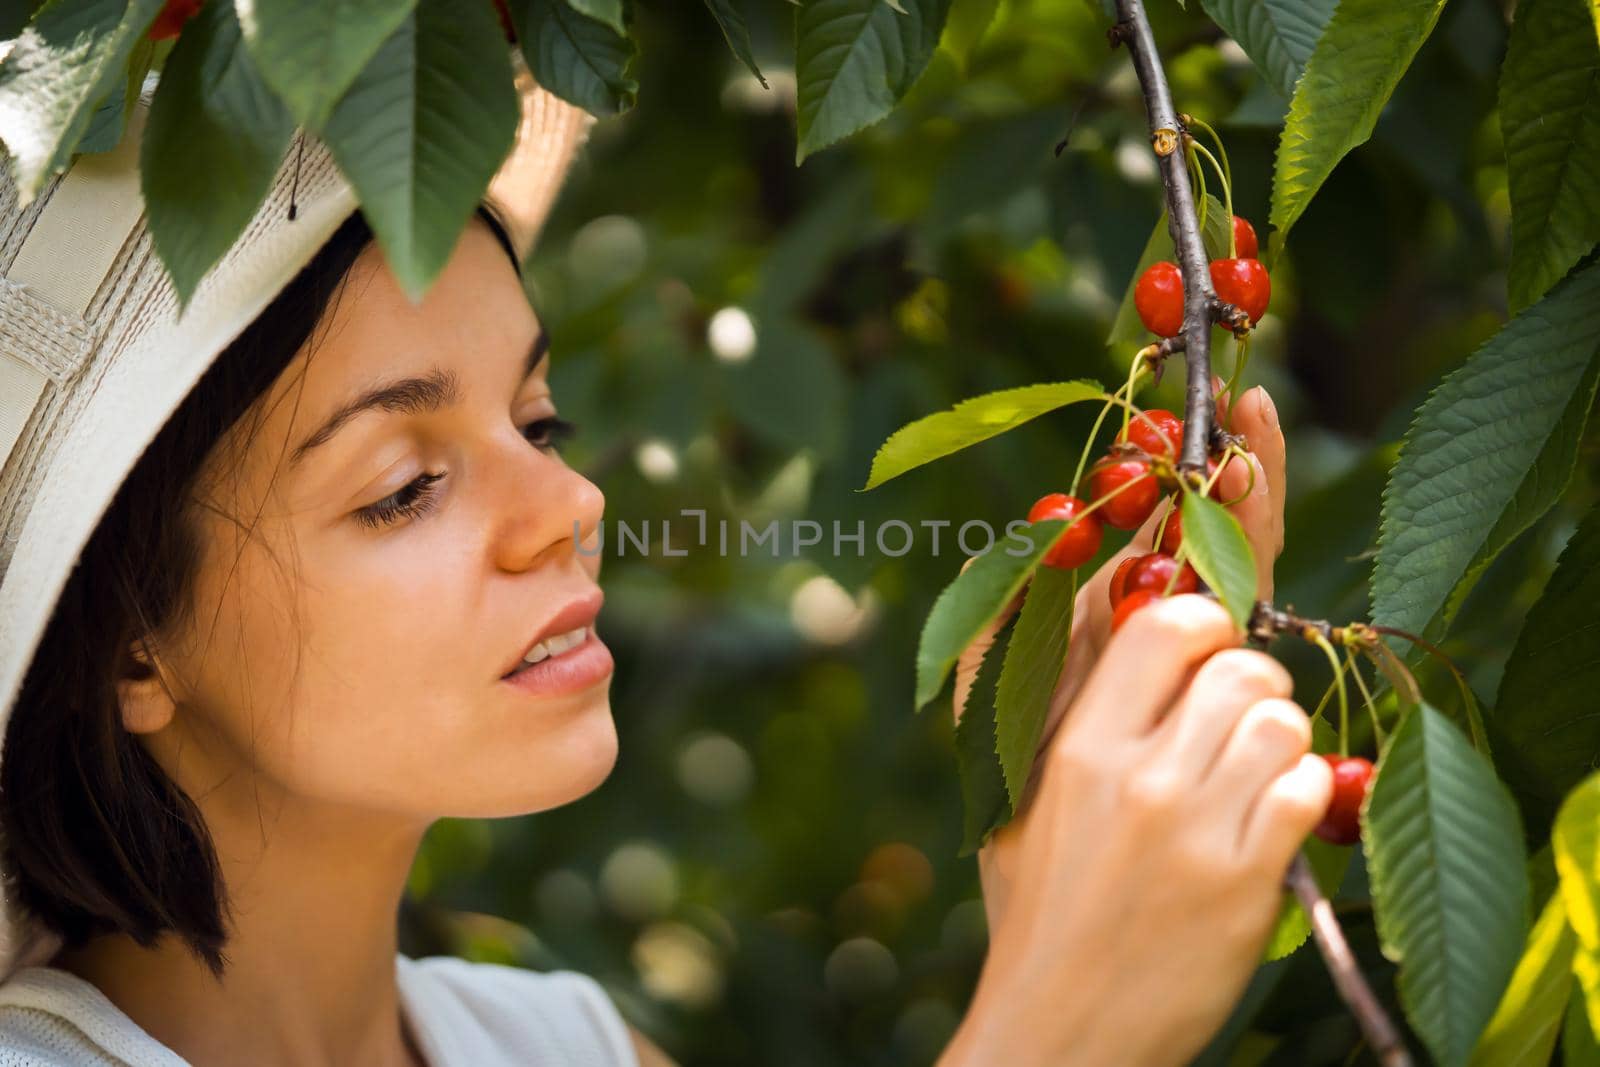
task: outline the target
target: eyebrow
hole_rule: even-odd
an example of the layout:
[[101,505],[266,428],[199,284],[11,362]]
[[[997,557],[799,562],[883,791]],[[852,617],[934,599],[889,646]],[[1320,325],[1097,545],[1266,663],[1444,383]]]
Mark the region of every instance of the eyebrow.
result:
[[[294,449],[289,461],[290,468],[298,465],[307,453],[329,441],[341,428],[357,416],[369,410],[379,410],[409,414],[427,413],[458,403],[460,398],[459,378],[454,371],[434,366],[426,374],[398,379],[370,388],[337,409],[312,433]],[[549,334],[542,329],[528,352],[523,374],[524,378],[533,373],[546,356],[550,345]]]

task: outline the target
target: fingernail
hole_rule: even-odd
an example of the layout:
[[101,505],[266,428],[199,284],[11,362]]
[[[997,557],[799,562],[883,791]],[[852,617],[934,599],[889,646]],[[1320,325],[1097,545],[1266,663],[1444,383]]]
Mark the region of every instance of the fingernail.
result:
[[1224,383],[1222,379],[1218,376],[1213,375],[1211,381],[1211,388],[1214,395],[1222,390]]
[[1263,386],[1256,386],[1260,393],[1259,405],[1264,418],[1267,423],[1271,428],[1276,429],[1280,427],[1278,412],[1275,403]]

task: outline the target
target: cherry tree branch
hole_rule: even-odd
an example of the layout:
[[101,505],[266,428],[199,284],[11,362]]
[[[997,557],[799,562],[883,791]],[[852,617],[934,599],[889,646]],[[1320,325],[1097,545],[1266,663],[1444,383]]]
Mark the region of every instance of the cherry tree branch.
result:
[[[1186,132],[1180,122],[1141,0],[1116,0],[1118,20],[1107,35],[1113,47],[1126,43],[1141,87],[1165,195],[1169,228],[1184,283],[1184,324],[1181,336],[1187,371],[1184,433],[1178,466],[1188,477],[1204,477],[1216,416],[1211,385],[1210,341],[1214,315],[1227,319],[1231,310],[1215,296],[1183,149]],[[1396,1029],[1361,972],[1327,897],[1322,893],[1303,851],[1293,860],[1285,878],[1311,922],[1313,936],[1337,988],[1384,1067],[1410,1067],[1410,1056]],[[1251,629],[1251,643],[1261,646],[1270,639],[1270,624]],[[1257,618],[1271,610],[1271,605],[1258,605]]]

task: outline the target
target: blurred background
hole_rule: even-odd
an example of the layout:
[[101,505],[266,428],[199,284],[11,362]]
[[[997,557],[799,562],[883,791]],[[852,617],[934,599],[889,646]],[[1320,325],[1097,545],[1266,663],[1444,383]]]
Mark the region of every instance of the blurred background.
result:
[[[974,518],[999,528],[1069,480],[1094,412],[1080,405],[861,494],[874,450],[900,425],[992,389],[1082,377],[1121,383],[1135,345],[1105,341],[1161,204],[1142,103],[1126,54],[1106,46],[1107,15],[1095,0],[961,0],[932,65],[894,116],[796,167],[791,5],[757,0],[746,7],[767,89],[735,62],[701,6],[639,2],[638,107],[597,126],[534,256],[529,293],[554,338],[551,378],[559,411],[582,428],[565,453],[608,499],[602,631],[618,658],[612,693],[622,753],[608,782],[578,804],[529,818],[438,823],[412,872],[402,948],[538,967],[575,967],[600,978],[630,1018],[685,1064],[931,1064],[954,1030],[976,980],[987,941],[975,859],[956,857],[962,825],[948,696],[919,716],[912,711],[913,654],[928,607],[964,562],[953,531]],[[1430,388],[1503,322],[1509,212],[1494,100],[1507,14],[1492,0],[1454,0],[1385,112],[1373,140],[1336,168],[1274,270],[1272,308],[1257,332],[1244,384],[1266,384],[1282,412],[1291,465],[1287,548],[1278,567],[1278,602],[1336,621],[1362,617],[1383,481],[1411,414]],[[1265,233],[1270,172],[1285,103],[1198,7],[1157,0],[1150,9],[1179,108],[1217,126],[1233,159],[1236,209]],[[1203,1063],[1343,1064],[1356,1035],[1310,946],[1260,972],[1233,1021]],[[1504,555],[1473,594],[1450,644],[1480,695],[1491,695],[1524,613],[1597,480],[1591,447],[1575,492]],[[684,542],[698,527],[680,509],[705,509],[708,524],[781,521],[782,549],[723,554]],[[1393,1003],[1392,973],[1375,948],[1359,850],[1338,902],[1365,967]],[[1322,696],[1330,672],[1316,652],[1282,645],[1308,708]],[[887,556],[871,534],[890,518],[918,529],[911,552]],[[616,554],[617,521],[652,528],[650,550]],[[819,522],[823,543],[794,554],[787,537],[792,520]],[[1140,402],[1178,407],[1179,372]],[[832,525],[869,534],[833,552]],[[936,553],[924,521],[947,520]],[[1222,374],[1235,358],[1231,340],[1216,352]],[[671,522],[674,554],[660,545],[660,522]]]

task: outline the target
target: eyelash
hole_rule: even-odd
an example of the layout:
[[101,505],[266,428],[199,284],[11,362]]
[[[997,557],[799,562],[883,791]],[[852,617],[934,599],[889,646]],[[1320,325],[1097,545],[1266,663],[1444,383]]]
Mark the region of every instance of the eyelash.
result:
[[[444,478],[446,474],[429,472],[421,475],[388,497],[354,512],[354,518],[373,529],[394,523],[403,518],[417,518],[431,510],[434,497],[432,486]],[[577,425],[556,415],[534,421],[523,427],[523,433],[537,448],[559,450],[561,442],[568,440],[579,430]],[[537,431],[543,431],[545,440],[541,443],[532,439],[530,435]]]

